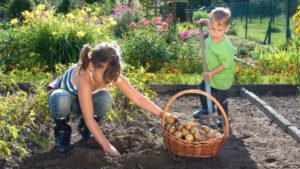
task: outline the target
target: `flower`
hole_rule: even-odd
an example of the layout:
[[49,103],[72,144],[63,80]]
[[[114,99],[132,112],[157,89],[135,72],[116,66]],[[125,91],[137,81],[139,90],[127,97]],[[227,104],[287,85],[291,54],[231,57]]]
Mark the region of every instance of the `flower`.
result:
[[134,29],[135,27],[136,29],[137,25],[135,22],[131,22],[129,26]]
[[77,37],[81,38],[85,36],[85,33],[82,31],[78,31],[76,35]]
[[167,22],[163,22],[162,24],[161,31],[164,32],[168,32],[168,23]]
[[149,20],[148,20],[145,18],[143,19],[139,22],[142,26],[143,25],[148,26],[149,24]]
[[41,4],[36,7],[36,8],[38,11],[42,11],[46,9],[46,6],[43,4]]
[[56,31],[52,31],[52,33],[50,33],[54,36],[56,36],[58,33]]
[[161,17],[154,17],[153,21],[155,25],[157,25],[161,24]]
[[18,24],[18,20],[19,19],[15,18],[11,20],[10,23],[11,25],[15,25]]
[[188,31],[183,31],[185,32],[181,32],[180,35],[182,39],[186,39],[190,37],[190,32]]

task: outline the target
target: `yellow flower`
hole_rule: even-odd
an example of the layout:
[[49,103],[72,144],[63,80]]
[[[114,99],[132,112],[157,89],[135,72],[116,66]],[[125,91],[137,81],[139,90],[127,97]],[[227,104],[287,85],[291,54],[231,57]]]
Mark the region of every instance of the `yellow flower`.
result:
[[18,20],[19,19],[15,18],[11,20],[10,23],[11,25],[15,25],[18,24]]
[[36,9],[37,10],[42,11],[46,9],[46,6],[43,4],[41,4],[37,6]]
[[80,38],[84,37],[85,35],[86,34],[82,31],[78,31],[76,36]]
[[67,15],[67,19],[69,20],[73,20],[75,18],[73,14],[69,13]]
[[295,29],[295,33],[298,33],[296,34],[300,33],[300,27],[299,27]]
[[52,31],[52,35],[55,36],[58,34],[56,31]]

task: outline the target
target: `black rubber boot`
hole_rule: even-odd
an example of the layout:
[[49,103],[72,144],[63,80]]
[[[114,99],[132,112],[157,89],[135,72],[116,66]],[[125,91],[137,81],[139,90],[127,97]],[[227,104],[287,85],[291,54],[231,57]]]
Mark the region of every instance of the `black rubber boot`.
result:
[[[81,136],[82,136],[82,140],[87,141],[91,138],[94,136],[90,133],[90,132],[86,125],[85,124],[84,120],[82,119],[84,118],[81,118],[78,125],[78,130]],[[94,117],[97,123],[98,122],[101,120],[101,117]]]
[[67,123],[68,120],[66,119],[55,119],[55,121],[56,125],[54,129],[55,141],[55,148],[59,151],[64,153],[70,149],[70,142],[71,132],[71,128]]

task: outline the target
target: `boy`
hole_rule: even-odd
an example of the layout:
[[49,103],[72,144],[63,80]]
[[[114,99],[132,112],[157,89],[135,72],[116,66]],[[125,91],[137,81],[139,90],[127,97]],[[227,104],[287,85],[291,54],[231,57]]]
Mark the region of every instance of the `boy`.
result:
[[[209,18],[209,20],[205,19],[201,19],[198,21],[199,25],[208,26],[209,30],[209,35],[205,42],[206,47],[205,52],[206,57],[205,61],[208,68],[208,72],[204,72],[204,77],[209,80],[211,88],[212,95],[217,99],[224,109],[228,118],[228,107],[227,92],[232,85],[234,76],[234,48],[232,44],[228,38],[225,34],[229,29],[229,25],[231,14],[229,9],[220,7],[211,11]],[[200,96],[202,107],[203,108],[193,113],[193,118],[200,118],[200,116],[204,114],[208,114],[207,103],[205,96]],[[204,79],[199,86],[199,89],[205,91],[205,84]],[[221,115],[220,110],[217,114]],[[218,125],[220,126],[220,122]]]

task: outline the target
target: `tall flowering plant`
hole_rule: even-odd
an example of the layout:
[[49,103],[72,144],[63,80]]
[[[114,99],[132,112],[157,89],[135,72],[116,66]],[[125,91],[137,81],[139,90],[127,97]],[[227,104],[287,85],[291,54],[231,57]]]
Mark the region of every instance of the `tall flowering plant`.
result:
[[116,20],[117,24],[115,28],[115,33],[117,36],[121,36],[121,35],[126,32],[131,28],[129,27],[134,27],[134,24],[130,25],[133,22],[137,22],[141,20],[145,17],[145,15],[143,11],[143,7],[138,0],[133,0],[130,2],[121,3],[119,0],[116,0],[116,7],[114,8],[112,13],[112,17]]
[[297,12],[293,15],[292,19],[296,21],[296,25],[295,23],[296,26],[295,31],[296,34],[300,34],[300,4],[297,8]]
[[[5,51],[7,56],[1,63],[7,65],[17,65],[21,68],[43,67],[47,65],[49,70],[54,70],[54,66],[59,63],[65,64],[77,62],[78,57],[78,53],[84,44],[88,43],[92,43],[100,41],[108,41],[110,38],[112,28],[116,23],[112,17],[108,16],[98,16],[96,11],[97,7],[91,8],[87,6],[82,9],[77,9],[66,15],[56,15],[54,10],[50,9],[47,9],[45,5],[38,5],[32,12],[24,11],[22,14],[23,18],[22,22],[16,19],[12,19],[9,23],[13,25],[14,34],[10,34],[13,38],[13,43],[6,47]],[[0,49],[0,51],[0,57],[2,54]]]

